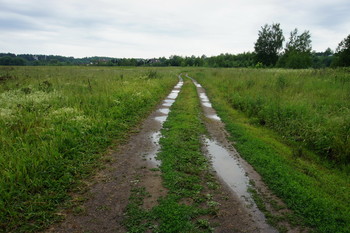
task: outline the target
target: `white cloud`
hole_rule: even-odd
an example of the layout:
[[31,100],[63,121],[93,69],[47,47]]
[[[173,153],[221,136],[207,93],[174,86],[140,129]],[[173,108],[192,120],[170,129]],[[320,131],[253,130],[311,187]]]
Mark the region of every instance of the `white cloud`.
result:
[[313,48],[317,50],[324,50],[328,47],[334,49],[340,41],[348,35],[350,26],[350,4],[345,0],[321,1],[316,2],[309,0],[284,1],[280,0],[234,0],[184,0],[172,1],[150,0],[146,1],[134,0],[123,1],[119,0],[107,0],[90,2],[79,0],[53,0],[49,1],[39,0],[0,0],[0,52],[55,54],[79,57],[99,55],[117,57],[148,57],[169,56],[173,54],[186,55],[213,55],[226,52],[235,53],[253,50],[258,31],[264,23],[280,22],[287,39],[290,31],[297,27],[300,31],[310,30],[313,42]]

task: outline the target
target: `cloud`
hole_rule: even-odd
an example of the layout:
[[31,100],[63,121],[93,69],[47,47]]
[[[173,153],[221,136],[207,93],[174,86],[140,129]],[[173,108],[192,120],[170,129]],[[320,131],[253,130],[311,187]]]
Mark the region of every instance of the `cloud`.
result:
[[49,1],[39,0],[0,0],[0,49],[4,52],[53,54],[80,57],[97,55],[119,57],[148,57],[169,56],[173,54],[186,55],[213,55],[221,53],[236,53],[253,50],[258,31],[264,23],[280,22],[287,39],[290,31],[297,27],[300,31],[310,30],[313,42],[313,48],[317,50],[324,50],[328,47],[334,49],[341,40],[347,36],[350,22],[350,4],[343,0],[333,0],[332,2],[321,0],[316,3],[310,0],[297,0],[293,1],[271,0],[260,1],[256,0],[215,0],[186,0],[170,1],[152,0],[144,1],[130,0],[126,1],[116,0],[106,0],[90,2],[79,0],[53,0]]

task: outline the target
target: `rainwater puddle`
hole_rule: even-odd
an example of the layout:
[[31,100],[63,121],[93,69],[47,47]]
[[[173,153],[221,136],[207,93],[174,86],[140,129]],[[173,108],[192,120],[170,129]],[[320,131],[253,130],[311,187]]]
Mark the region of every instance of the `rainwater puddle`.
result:
[[214,120],[221,121],[221,119],[218,115],[214,114],[209,114],[211,115],[206,115],[207,117]]
[[175,91],[171,92],[167,98],[172,99],[176,99],[177,95],[178,97],[178,92],[173,92]]
[[154,118],[154,119],[162,124],[166,121],[167,117],[168,116],[158,116]]
[[[167,115],[169,114],[170,110],[169,108],[161,108],[162,109],[157,110],[160,112]],[[170,107],[172,105],[168,106]]]
[[202,102],[210,102],[206,94],[204,93],[200,93],[200,98]]
[[154,121],[158,122],[159,127],[150,135],[150,140],[152,141],[153,147],[152,151],[150,151],[145,155],[146,159],[155,167],[157,167],[161,165],[161,161],[157,160],[156,157],[157,153],[158,153],[160,148],[159,141],[161,137],[161,133],[160,131],[162,128],[163,123],[165,122],[167,118],[170,111],[170,108],[175,101],[183,85],[183,81],[181,77],[179,75],[179,79],[180,81],[178,83],[171,92],[166,98],[163,102],[161,106],[155,113],[155,115],[153,119]]
[[212,104],[209,102],[202,102],[202,105],[209,108],[212,108]]
[[252,204],[247,200],[251,199],[251,195],[247,190],[249,186],[249,179],[246,175],[244,169],[239,165],[239,161],[234,157],[232,157],[230,151],[222,146],[217,142],[213,140],[206,138],[205,141],[209,155],[211,159],[213,167],[217,173],[230,188],[235,191],[236,194],[245,201],[245,204]]
[[157,167],[161,165],[161,161],[156,159],[156,156],[158,152],[160,147],[159,145],[159,141],[161,137],[161,135],[160,131],[153,133],[150,138],[154,144],[155,146],[154,150],[148,153],[147,158],[149,161],[150,162]]

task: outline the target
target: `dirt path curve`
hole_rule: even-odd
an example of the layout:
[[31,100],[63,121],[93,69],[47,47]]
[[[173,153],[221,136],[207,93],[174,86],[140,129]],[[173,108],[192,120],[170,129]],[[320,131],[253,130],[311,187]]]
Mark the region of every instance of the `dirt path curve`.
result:
[[125,209],[127,205],[131,190],[134,185],[139,185],[146,187],[146,191],[151,194],[144,201],[144,208],[149,209],[153,207],[157,202],[158,198],[166,194],[166,189],[162,187],[162,182],[159,171],[152,169],[158,166],[159,162],[154,158],[159,148],[158,143],[163,122],[166,120],[170,106],[174,103],[183,83],[179,75],[179,82],[168,96],[157,108],[157,110],[150,114],[140,127],[139,132],[131,136],[127,143],[108,155],[110,161],[103,170],[90,180],[93,180],[88,186],[88,191],[82,195],[77,195],[75,199],[85,200],[76,209],[80,211],[70,212],[62,212],[66,217],[64,221],[51,227],[45,232],[127,232],[122,223],[124,217]]
[[[231,192],[230,199],[230,205],[237,210],[237,214],[231,210],[226,213],[232,216],[227,216],[221,220],[221,226],[224,230],[227,221],[231,223],[237,231],[246,232],[264,232],[262,233],[279,232],[267,223],[264,215],[257,207],[250,193],[247,191],[250,186],[250,180],[254,182],[257,188],[267,194],[271,195],[267,189],[260,176],[246,161],[242,159],[232,145],[228,140],[228,135],[220,118],[217,114],[206,94],[204,88],[195,80],[187,75],[196,86],[204,114],[206,118],[204,122],[209,133],[209,138],[204,139],[205,144],[204,151],[211,160],[212,167],[218,178],[226,189],[227,189]],[[216,229],[217,232],[221,232],[220,227]]]

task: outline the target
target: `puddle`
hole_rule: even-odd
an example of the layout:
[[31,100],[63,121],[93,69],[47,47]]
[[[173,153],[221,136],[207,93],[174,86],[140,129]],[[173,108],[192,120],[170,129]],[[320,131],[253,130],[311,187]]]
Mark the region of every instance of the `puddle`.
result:
[[204,93],[200,93],[200,98],[202,102],[205,101],[206,102],[210,102],[206,94]]
[[203,100],[202,105],[209,108],[212,108],[212,104],[209,102],[204,102]]
[[171,92],[168,96],[167,98],[172,99],[176,99],[177,95],[178,97],[178,92]]
[[[168,108],[160,108],[162,109],[158,109],[158,111],[164,114],[168,115],[170,111],[170,109]],[[169,106],[170,107],[172,104],[169,105]]]
[[150,135],[149,137],[153,145],[152,150],[146,153],[145,157],[150,163],[153,167],[157,167],[161,165],[161,161],[157,160],[156,156],[160,148],[159,141],[161,137],[161,133],[160,131],[162,128],[163,123],[165,122],[167,118],[170,111],[170,108],[175,101],[183,85],[183,81],[179,74],[179,82],[174,87],[174,88],[171,92],[162,103],[160,107],[154,114],[153,120],[158,123],[158,125]]
[[175,100],[170,99],[166,99],[165,98],[164,103],[171,103],[171,104],[175,102]]
[[156,159],[156,156],[158,152],[160,147],[159,145],[159,141],[161,137],[161,135],[160,131],[153,133],[150,138],[154,144],[155,146],[155,147],[152,151],[147,154],[147,157],[148,161],[156,167],[160,166],[161,165],[161,161]]
[[221,121],[221,119],[218,115],[214,114],[209,114],[205,116],[207,117],[214,120]]
[[164,123],[167,118],[167,116],[158,116],[154,118],[154,119],[162,124]]
[[246,175],[245,170],[239,165],[239,161],[234,157],[232,157],[230,151],[222,146],[217,142],[213,140],[206,138],[205,141],[209,155],[211,159],[213,167],[217,173],[230,188],[235,191],[236,194],[248,205],[253,204],[247,200],[251,200],[251,195],[247,190],[249,186],[249,179]]

